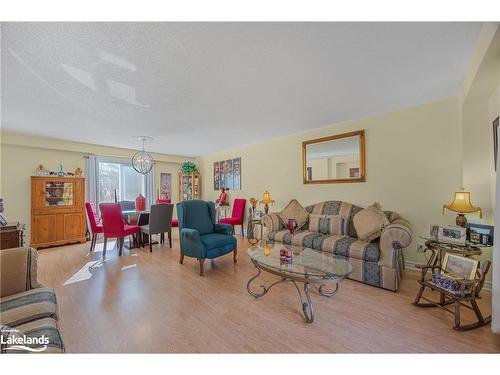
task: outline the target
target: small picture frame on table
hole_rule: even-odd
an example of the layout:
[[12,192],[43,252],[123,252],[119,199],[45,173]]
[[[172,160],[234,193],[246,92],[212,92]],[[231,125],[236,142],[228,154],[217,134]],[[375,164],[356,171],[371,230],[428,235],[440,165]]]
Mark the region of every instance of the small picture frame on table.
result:
[[458,245],[465,245],[466,239],[466,228],[458,226],[448,225],[440,226],[439,227],[438,231],[437,240],[440,242],[448,243]]
[[480,244],[484,246],[493,246],[494,234],[494,226],[485,225],[481,224],[467,223],[467,235],[468,239],[471,243]]
[[7,224],[7,222],[1,214],[0,216],[0,226],[6,226]]

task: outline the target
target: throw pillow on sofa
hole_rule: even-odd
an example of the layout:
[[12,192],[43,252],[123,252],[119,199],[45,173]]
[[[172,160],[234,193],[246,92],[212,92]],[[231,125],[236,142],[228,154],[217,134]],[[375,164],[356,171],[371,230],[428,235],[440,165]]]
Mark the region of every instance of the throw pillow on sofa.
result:
[[327,235],[331,234],[336,235],[344,235],[343,227],[344,219],[339,215],[328,215],[310,214],[309,217],[309,231],[323,234]]
[[292,199],[282,211],[278,213],[279,218],[286,228],[289,219],[295,219],[297,222],[297,230],[301,229],[308,220],[309,218],[309,214],[299,202],[295,199]]
[[353,223],[359,239],[369,242],[379,238],[384,228],[390,224],[390,222],[386,215],[381,209],[380,204],[374,202],[374,204],[358,212],[353,218]]

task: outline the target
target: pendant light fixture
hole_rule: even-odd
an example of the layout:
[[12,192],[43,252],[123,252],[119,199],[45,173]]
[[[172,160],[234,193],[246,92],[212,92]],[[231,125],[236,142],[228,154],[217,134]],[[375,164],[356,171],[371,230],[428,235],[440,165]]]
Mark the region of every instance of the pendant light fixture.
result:
[[135,153],[132,158],[132,166],[138,173],[145,174],[149,173],[152,170],[154,162],[153,157],[146,151],[144,146],[145,142],[153,140],[153,138],[148,136],[133,136],[135,138],[142,141],[142,150]]

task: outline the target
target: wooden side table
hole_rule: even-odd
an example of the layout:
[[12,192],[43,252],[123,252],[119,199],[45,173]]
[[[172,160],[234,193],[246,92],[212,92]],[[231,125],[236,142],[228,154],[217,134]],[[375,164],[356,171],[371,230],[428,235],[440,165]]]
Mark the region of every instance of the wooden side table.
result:
[[479,246],[473,245],[467,242],[465,245],[460,245],[441,242],[435,241],[428,238],[420,237],[426,239],[424,253],[428,250],[432,252],[431,256],[425,266],[441,266],[445,254],[448,253],[455,254],[466,257],[470,257],[483,254]]
[[0,250],[12,248],[21,247],[24,245],[24,231],[25,227],[24,224],[16,223],[7,223],[7,225],[0,228]]
[[[250,244],[254,245],[258,243],[259,241],[263,239],[263,225],[261,221],[261,219],[250,219],[248,220],[247,231],[247,238]],[[260,239],[256,238],[255,233],[255,228],[256,226],[260,226]]]

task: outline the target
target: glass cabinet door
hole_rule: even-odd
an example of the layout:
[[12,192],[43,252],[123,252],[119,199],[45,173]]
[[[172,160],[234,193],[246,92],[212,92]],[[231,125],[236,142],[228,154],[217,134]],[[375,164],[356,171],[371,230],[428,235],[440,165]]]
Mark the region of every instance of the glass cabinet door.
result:
[[45,206],[74,206],[74,183],[70,182],[65,182],[49,181],[45,183]]
[[182,178],[182,187],[183,199],[186,200],[192,199],[192,187],[191,176],[187,175],[183,175]]

